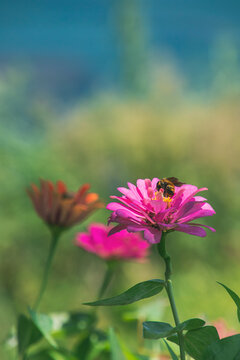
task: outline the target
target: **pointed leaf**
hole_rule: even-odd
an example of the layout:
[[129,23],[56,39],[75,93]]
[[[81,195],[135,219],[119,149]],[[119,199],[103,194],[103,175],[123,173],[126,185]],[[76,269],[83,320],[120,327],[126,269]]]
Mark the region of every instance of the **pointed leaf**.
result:
[[111,352],[111,360],[126,360],[126,359],[123,353],[116,335],[113,328],[110,328],[109,331],[109,337]]
[[165,282],[163,280],[155,279],[153,280],[145,281],[137,284],[121,294],[120,295],[105,299],[93,302],[85,303],[83,304],[85,305],[96,306],[105,306],[122,305],[126,305],[155,295],[162,291],[164,287]]
[[75,348],[74,353],[79,356],[80,359],[81,357],[81,360],[85,360],[87,359],[92,347],[91,339],[90,338],[91,334],[87,332],[86,332],[85,336],[80,340]]
[[168,343],[164,338],[163,340],[166,345],[169,352],[171,356],[172,360],[178,360],[178,357],[177,356],[172,349]]
[[108,341],[104,341],[106,342],[102,342],[96,343],[94,347],[91,351],[88,357],[88,360],[94,360],[98,359],[105,360],[109,360],[109,345]]
[[209,346],[205,354],[204,355],[204,359],[207,360],[239,360],[240,358],[240,334],[236,335],[224,338],[213,343]]
[[51,332],[53,328],[53,322],[51,318],[48,315],[44,314],[37,313],[31,309],[29,309],[29,312],[33,322],[44,337],[53,347],[57,347],[57,345],[54,339],[52,338],[51,333]]
[[143,323],[143,337],[146,339],[157,339],[166,337],[172,335],[172,333],[174,333],[173,329],[174,329],[170,324],[162,322],[161,322],[148,321]]
[[219,284],[225,288],[225,289],[231,297],[235,303],[237,307],[237,314],[239,322],[240,322],[240,299],[238,295],[232,290],[225,285],[219,282],[217,283]]
[[177,334],[173,334],[175,335],[172,335],[168,337],[167,336],[167,340],[172,342],[178,345],[179,345],[178,335]]
[[[204,353],[205,353],[209,345],[220,339],[217,331],[215,327],[211,326],[206,326],[201,328],[188,331],[185,335],[184,338],[184,344],[186,352],[192,357],[196,360],[206,360]],[[175,336],[171,337],[167,339],[178,344],[178,338]]]
[[172,335],[180,331],[196,329],[202,327],[205,323],[206,322],[201,319],[195,318],[184,321],[177,326],[173,327],[169,324],[163,322],[159,322],[149,321],[143,323],[143,334],[144,338],[151,339],[157,339],[167,337]]
[[193,318],[188,320],[187,320],[181,323],[177,326],[175,327],[175,331],[192,330],[200,328],[204,326],[205,325],[205,321],[201,319],[197,318]]
[[21,314],[18,319],[17,330],[18,348],[19,354],[23,354],[28,347],[32,344],[36,343],[38,341],[42,338],[42,335],[31,319],[27,318],[25,315]]

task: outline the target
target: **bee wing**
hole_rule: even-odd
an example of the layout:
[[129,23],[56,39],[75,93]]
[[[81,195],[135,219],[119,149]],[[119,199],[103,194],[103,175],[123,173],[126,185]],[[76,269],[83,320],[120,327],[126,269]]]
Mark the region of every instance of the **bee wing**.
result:
[[167,180],[168,180],[174,184],[175,186],[179,187],[183,185],[184,184],[186,184],[178,180],[178,178],[174,177],[168,177]]

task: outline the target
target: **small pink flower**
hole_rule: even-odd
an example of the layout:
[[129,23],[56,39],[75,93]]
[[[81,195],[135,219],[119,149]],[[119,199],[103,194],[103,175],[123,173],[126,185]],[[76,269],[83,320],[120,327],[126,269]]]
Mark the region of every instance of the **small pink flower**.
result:
[[217,330],[220,338],[221,339],[229,336],[236,335],[237,333],[235,330],[231,329],[228,328],[224,320],[225,319],[217,319],[213,324]]
[[130,259],[143,260],[147,256],[148,252],[149,244],[146,243],[139,234],[130,234],[125,230],[123,230],[114,235],[108,236],[109,231],[111,228],[106,226],[102,224],[93,224],[89,226],[87,233],[81,233],[77,234],[76,241],[76,245],[90,252],[94,253],[100,257],[107,260],[122,259]]
[[143,231],[145,239],[150,243],[158,243],[161,239],[162,231],[173,231],[174,230],[202,237],[206,237],[206,232],[203,227],[209,228],[210,230],[215,231],[214,229],[208,226],[190,222],[196,219],[215,214],[213,208],[208,204],[206,199],[201,196],[195,195],[200,192],[208,188],[198,188],[194,185],[184,184],[179,187],[175,186],[175,191],[173,197],[164,197],[162,189],[157,191],[158,178],[151,179],[137,179],[137,186],[128,183],[129,188],[119,187],[118,189],[124,196],[111,196],[111,198],[119,200],[122,203],[112,202],[107,205],[107,209],[113,211],[109,219],[109,223],[114,222],[119,223],[111,230],[110,234],[113,234],[121,230],[126,229],[131,232]]

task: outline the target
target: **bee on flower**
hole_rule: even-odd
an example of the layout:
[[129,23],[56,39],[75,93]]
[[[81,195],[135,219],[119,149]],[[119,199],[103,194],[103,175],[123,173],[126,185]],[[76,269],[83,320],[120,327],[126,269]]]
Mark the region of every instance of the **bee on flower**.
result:
[[178,231],[202,237],[206,236],[205,228],[215,231],[212,227],[193,222],[195,220],[207,216],[211,216],[215,214],[214,210],[204,197],[198,195],[199,192],[209,190],[206,188],[199,188],[193,185],[181,183],[175,178],[166,178],[162,179],[155,178],[151,179],[138,179],[136,185],[128,182],[128,188],[120,187],[117,189],[123,196],[110,196],[120,202],[112,202],[107,205],[107,209],[113,211],[109,219],[109,223],[114,222],[118,224],[109,232],[112,234],[124,229],[130,232],[144,231],[144,239],[151,243],[157,243],[161,241],[162,232],[174,231]]

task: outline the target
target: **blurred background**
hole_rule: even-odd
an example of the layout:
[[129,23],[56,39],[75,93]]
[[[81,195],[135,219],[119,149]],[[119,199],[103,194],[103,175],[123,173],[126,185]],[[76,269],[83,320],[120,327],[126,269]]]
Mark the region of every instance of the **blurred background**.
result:
[[[210,188],[206,196],[217,212],[213,218],[204,219],[204,223],[215,227],[217,231],[203,239],[173,232],[169,237],[168,247],[174,262],[174,286],[181,319],[203,315],[209,322],[224,317],[229,326],[239,331],[232,301],[215,281],[221,281],[240,294],[239,279],[240,244],[240,199],[239,195],[240,177],[240,124],[239,120],[240,112],[240,3],[235,0],[168,1],[156,0],[62,0],[10,1],[2,0],[0,6],[0,158],[1,162],[0,183],[0,297],[1,319],[0,342],[4,340],[15,321],[16,315],[34,301],[38,290],[49,243],[49,232],[34,212],[24,189],[32,182],[37,183],[42,178],[54,181],[62,179],[73,191],[87,181],[106,203],[119,186],[125,186],[128,181],[135,182],[139,178],[177,176],[181,181]],[[94,221],[106,223],[109,212],[103,209],[98,211],[87,220],[64,235],[55,258],[47,290],[40,308],[44,312],[84,309],[82,302],[94,299],[105,270],[103,261],[73,246],[76,231],[85,230],[88,223]],[[125,263],[118,272],[108,292],[114,294],[140,281],[163,276],[164,268],[153,247],[149,261],[143,264]],[[123,318],[122,309],[102,309],[102,326]],[[160,319],[171,322],[171,316],[163,301]],[[133,348],[136,341],[136,323],[131,322]],[[147,301],[129,307],[130,314],[148,303]],[[2,349],[1,360],[6,358]]]

